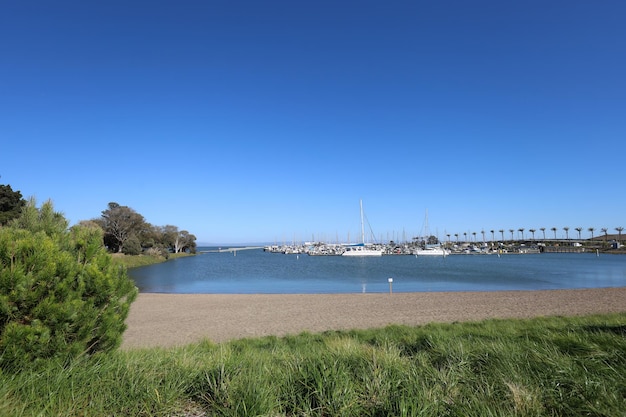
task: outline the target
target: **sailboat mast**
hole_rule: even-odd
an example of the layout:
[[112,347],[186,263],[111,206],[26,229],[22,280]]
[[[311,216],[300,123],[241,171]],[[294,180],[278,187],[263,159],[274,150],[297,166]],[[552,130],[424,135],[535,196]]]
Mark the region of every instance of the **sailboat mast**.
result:
[[361,231],[362,243],[365,244],[364,233],[364,226],[363,211],[362,198],[360,201],[360,206],[361,224]]
[[428,209],[425,209],[424,226],[425,241],[428,242],[430,235],[428,220]]

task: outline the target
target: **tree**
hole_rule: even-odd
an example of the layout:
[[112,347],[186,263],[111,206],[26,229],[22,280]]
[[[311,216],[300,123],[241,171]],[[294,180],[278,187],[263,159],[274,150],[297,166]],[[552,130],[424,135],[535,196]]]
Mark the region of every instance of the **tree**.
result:
[[509,229],[509,231],[511,234],[511,241],[515,240],[514,239],[514,229]]
[[188,251],[195,254],[196,248],[196,237],[185,230],[179,231],[178,226],[169,225],[161,227],[155,229],[159,230],[155,233],[158,237],[154,239],[158,242],[158,245],[173,253]]
[[111,251],[121,253],[127,241],[133,236],[138,236],[147,225],[143,217],[132,209],[126,206],[122,206],[114,202],[110,202],[106,211],[105,209],[102,213],[101,225],[105,233],[104,239],[106,244]]
[[535,239],[535,235],[536,229],[534,229],[533,228],[529,229],[530,233],[531,231],[532,237],[533,242]]
[[578,233],[578,238],[580,241],[581,237],[581,232],[583,228],[581,227],[576,227],[575,229]]
[[558,239],[557,238],[556,235],[557,229],[556,227],[552,227],[551,230],[553,231],[554,235],[554,240]]
[[601,232],[604,233],[605,239],[604,238],[605,243],[606,243],[608,235],[608,228],[601,228]]
[[523,228],[519,228],[518,231],[521,232],[521,239],[524,240],[524,233],[525,229]]
[[11,224],[16,228],[25,229],[35,233],[42,232],[49,236],[55,237],[65,233],[69,224],[62,214],[55,211],[51,200],[46,201],[39,209],[36,206],[36,202],[35,198],[31,197],[23,209],[19,217],[13,220]]
[[31,198],[18,218],[7,227],[0,228],[0,369],[17,372],[25,366],[36,366],[41,360],[54,359],[65,365],[78,356],[110,351],[119,346],[130,306],[137,294],[137,289],[127,275],[125,269],[114,266],[102,243],[102,230],[94,225],[82,224],[67,229],[67,220],[53,209],[52,203],[48,200],[39,210]]
[[615,229],[618,233],[618,242],[621,242],[621,234],[623,230],[623,227],[616,227]]
[[[431,235],[427,237],[426,244],[430,245],[434,245],[439,244],[439,241],[437,237],[433,235]],[[195,240],[195,237],[194,238]]]
[[137,236],[133,234],[128,238],[123,247],[122,252],[126,255],[138,255],[142,254],[143,249],[140,240]]
[[[185,252],[196,253],[197,246],[196,245],[196,236],[192,234],[185,230],[180,232],[180,240],[182,243],[181,247],[181,251]],[[436,242],[434,243],[439,243],[438,238],[435,237]]]
[[179,241],[180,239],[180,233],[177,226],[167,225],[161,228],[161,235],[162,233],[161,241],[170,251],[174,253],[178,253],[181,249]]
[[545,242],[546,237],[545,239],[545,232],[546,228],[545,227],[541,227],[540,230],[542,231],[543,235],[543,239]]
[[563,227],[564,232],[565,230],[566,236],[566,240],[569,240],[569,227],[565,226],[567,227]]
[[588,230],[591,234],[591,239],[593,242],[594,236],[594,234],[595,228],[591,227],[589,227]]
[[6,225],[9,221],[18,217],[22,208],[26,203],[20,191],[13,191],[10,185],[0,185],[0,226]]
[[504,240],[504,229],[500,229],[499,231],[501,235],[502,239],[503,242]]

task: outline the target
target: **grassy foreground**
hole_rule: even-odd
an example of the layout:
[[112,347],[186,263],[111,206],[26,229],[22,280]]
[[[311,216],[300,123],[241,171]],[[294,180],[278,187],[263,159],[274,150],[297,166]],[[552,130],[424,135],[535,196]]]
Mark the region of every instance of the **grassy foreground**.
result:
[[125,351],[84,359],[64,368],[51,363],[42,369],[13,374],[0,374],[0,415],[29,416],[313,416],[626,416],[626,313],[580,317],[558,317],[527,320],[491,320],[475,323],[433,324],[417,327],[391,326],[383,329],[247,339],[220,344],[205,342],[174,349],[152,349]]

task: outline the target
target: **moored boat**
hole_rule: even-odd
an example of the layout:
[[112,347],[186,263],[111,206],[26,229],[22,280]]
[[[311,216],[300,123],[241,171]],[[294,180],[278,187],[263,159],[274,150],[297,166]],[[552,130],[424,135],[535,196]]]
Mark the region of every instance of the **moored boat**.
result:
[[413,253],[414,254],[418,256],[448,256],[450,253],[450,251],[440,246],[427,246],[427,247],[414,250]]
[[382,250],[366,246],[363,244],[357,244],[359,245],[347,246],[341,256],[382,256]]
[[359,244],[346,246],[346,250],[342,254],[342,256],[356,257],[361,256],[382,256],[382,249],[375,248],[370,246],[366,246],[365,241],[364,227],[363,218],[363,209],[362,200],[360,200],[361,227],[361,243]]

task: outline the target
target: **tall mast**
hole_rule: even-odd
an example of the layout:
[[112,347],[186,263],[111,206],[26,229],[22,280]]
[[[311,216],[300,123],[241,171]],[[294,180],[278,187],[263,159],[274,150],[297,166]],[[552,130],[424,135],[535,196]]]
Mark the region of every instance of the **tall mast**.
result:
[[362,243],[365,244],[364,235],[364,225],[363,214],[363,210],[362,199],[360,199],[360,206],[361,224],[361,231]]
[[423,229],[425,229],[423,231],[425,235],[425,239],[427,243],[430,234],[428,220],[428,209],[425,209],[425,213]]

